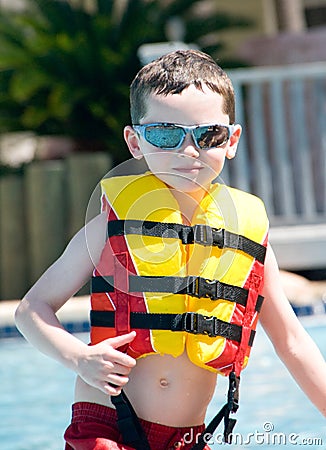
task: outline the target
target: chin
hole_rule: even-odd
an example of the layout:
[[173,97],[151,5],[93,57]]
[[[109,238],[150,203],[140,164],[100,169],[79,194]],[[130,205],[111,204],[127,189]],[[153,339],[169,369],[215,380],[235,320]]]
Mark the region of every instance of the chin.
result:
[[179,191],[191,194],[199,192],[207,191],[211,183],[210,181],[204,182],[198,177],[181,176],[169,174],[164,174],[164,176],[159,176],[160,179],[171,188]]

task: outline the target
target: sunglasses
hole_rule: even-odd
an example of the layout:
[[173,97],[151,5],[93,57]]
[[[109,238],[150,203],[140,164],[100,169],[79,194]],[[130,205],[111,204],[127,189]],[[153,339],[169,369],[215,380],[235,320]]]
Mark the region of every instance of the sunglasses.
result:
[[222,146],[227,142],[234,131],[235,125],[223,125],[213,124],[203,125],[183,126],[170,123],[149,123],[151,124],[133,125],[134,130],[140,134],[147,142],[154,146],[164,150],[172,150],[179,149],[182,145],[187,134],[190,133],[197,149],[207,150]]

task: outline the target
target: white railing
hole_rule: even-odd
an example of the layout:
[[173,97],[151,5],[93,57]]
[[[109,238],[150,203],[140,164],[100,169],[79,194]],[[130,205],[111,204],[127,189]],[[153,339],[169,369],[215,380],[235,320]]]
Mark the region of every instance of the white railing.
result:
[[227,164],[221,175],[223,180],[231,185],[253,193],[264,199],[272,225],[326,223],[326,62],[311,64],[241,69],[228,71],[235,87],[237,111],[236,112],[237,122],[243,125],[243,133],[236,158]]
[[291,270],[326,269],[326,62],[312,64],[242,69],[229,72],[235,88],[237,109],[237,120],[243,127],[243,133],[236,158],[226,165],[221,175],[223,180],[230,185],[256,194],[264,200],[271,223],[270,239],[281,268]]

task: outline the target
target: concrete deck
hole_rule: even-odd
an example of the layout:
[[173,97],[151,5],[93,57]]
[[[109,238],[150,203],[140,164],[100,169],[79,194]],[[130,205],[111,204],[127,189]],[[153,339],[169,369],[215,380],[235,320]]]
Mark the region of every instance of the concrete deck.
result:
[[[67,330],[73,332],[77,332],[88,331],[89,327],[89,315],[90,303],[89,296],[72,297],[59,311],[57,315],[60,321]],[[15,326],[14,313],[20,301],[15,300],[8,301],[0,301],[0,337],[10,337],[19,335],[19,333]]]
[[326,269],[326,224],[315,224],[313,225],[282,226],[271,228],[269,238],[281,269],[293,271],[299,270]]

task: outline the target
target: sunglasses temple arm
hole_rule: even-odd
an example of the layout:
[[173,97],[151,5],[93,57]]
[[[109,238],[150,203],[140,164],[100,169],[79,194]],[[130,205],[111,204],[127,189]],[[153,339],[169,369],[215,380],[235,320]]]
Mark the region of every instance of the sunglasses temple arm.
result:
[[231,137],[234,132],[236,128],[236,124],[232,124],[230,125],[229,126],[229,138]]

